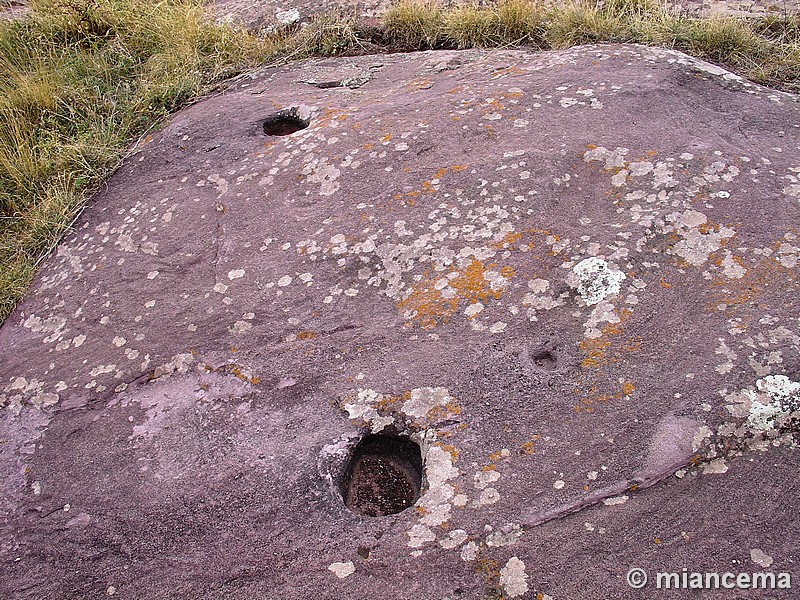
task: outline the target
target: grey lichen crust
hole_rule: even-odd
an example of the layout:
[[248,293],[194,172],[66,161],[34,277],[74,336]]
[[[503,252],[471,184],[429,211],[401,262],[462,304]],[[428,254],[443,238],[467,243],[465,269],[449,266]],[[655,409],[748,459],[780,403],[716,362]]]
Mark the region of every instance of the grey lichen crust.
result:
[[[599,588],[618,598],[636,598],[623,579],[630,564],[648,569],[689,560],[727,567],[790,569],[795,551],[784,539],[798,508],[796,447],[800,404],[800,240],[800,122],[797,98],[757,86],[718,68],[673,51],[623,45],[582,47],[560,52],[466,51],[318,60],[261,72],[184,111],[133,153],[44,267],[26,300],[1,328],[0,406],[2,413],[1,595],[22,598],[122,595],[144,599],[195,595],[210,598],[280,597],[391,598],[595,598]],[[416,441],[424,461],[424,485],[417,504],[399,514],[372,519],[347,511],[340,496],[341,470],[361,436],[388,433]],[[285,115],[309,125],[289,135],[264,135],[263,121]],[[577,556],[586,569],[571,576]],[[730,514],[749,514],[738,526]],[[752,510],[755,489],[764,501]]]

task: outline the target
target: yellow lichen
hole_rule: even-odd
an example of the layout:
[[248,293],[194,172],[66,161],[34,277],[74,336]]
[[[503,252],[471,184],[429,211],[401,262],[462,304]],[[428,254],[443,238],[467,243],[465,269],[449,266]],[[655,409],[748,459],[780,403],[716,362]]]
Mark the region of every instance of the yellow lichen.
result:
[[[435,284],[443,278],[439,273],[434,278],[427,270],[423,275],[423,279],[413,287],[407,297],[397,303],[398,308],[402,313],[410,312],[412,319],[425,329],[433,329],[441,322],[446,322],[458,309],[460,303],[486,302],[491,299],[499,299],[502,295],[502,289],[493,289],[485,274],[497,265],[492,264],[485,266],[482,261],[474,259],[463,269],[451,271],[457,275],[448,279],[448,285],[455,293],[447,298]],[[513,268],[505,266],[500,268],[500,274],[507,279],[514,275]]]

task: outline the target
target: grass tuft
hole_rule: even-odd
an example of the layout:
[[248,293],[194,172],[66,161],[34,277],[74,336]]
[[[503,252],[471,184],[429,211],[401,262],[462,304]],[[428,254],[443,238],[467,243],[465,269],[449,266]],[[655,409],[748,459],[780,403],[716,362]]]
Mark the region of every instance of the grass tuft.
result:
[[443,29],[445,25],[444,10],[431,1],[401,0],[387,9],[381,20],[385,35],[388,42],[407,49],[439,48],[443,38]]
[[334,56],[352,52],[362,47],[361,30],[356,16],[343,13],[320,15],[298,31],[291,43],[293,51],[293,58],[303,58],[314,55],[321,56]]

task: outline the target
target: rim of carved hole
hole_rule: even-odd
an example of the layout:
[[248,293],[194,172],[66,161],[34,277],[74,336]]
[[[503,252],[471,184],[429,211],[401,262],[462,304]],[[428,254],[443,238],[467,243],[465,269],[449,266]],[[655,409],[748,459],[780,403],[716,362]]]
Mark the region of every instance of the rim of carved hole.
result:
[[310,119],[303,119],[298,113],[297,109],[283,110],[266,118],[262,126],[264,134],[268,136],[284,136],[292,134],[308,127],[310,123]]
[[372,434],[363,437],[353,449],[346,466],[341,485],[342,497],[347,508],[358,514],[371,517],[385,516],[399,513],[415,504],[420,495],[423,479],[422,455],[420,446],[411,439],[397,435]]

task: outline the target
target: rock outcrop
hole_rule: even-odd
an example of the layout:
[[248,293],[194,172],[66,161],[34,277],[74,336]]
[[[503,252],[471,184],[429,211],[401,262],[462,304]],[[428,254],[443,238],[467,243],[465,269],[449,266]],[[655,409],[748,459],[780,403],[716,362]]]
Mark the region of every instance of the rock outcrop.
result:
[[[644,598],[625,581],[631,567],[655,571],[790,572],[797,565],[798,459],[795,440],[800,399],[799,233],[800,213],[800,110],[796,97],[765,89],[676,51],[622,45],[582,47],[560,52],[490,51],[440,52],[318,60],[261,72],[181,112],[129,157],[43,268],[27,297],[0,330],[0,486],[0,595],[7,598],[397,598]],[[358,485],[358,502],[385,516],[367,516],[344,506],[349,486]],[[348,472],[352,451],[366,435],[370,440],[356,476]],[[686,589],[669,597],[696,597]]]

